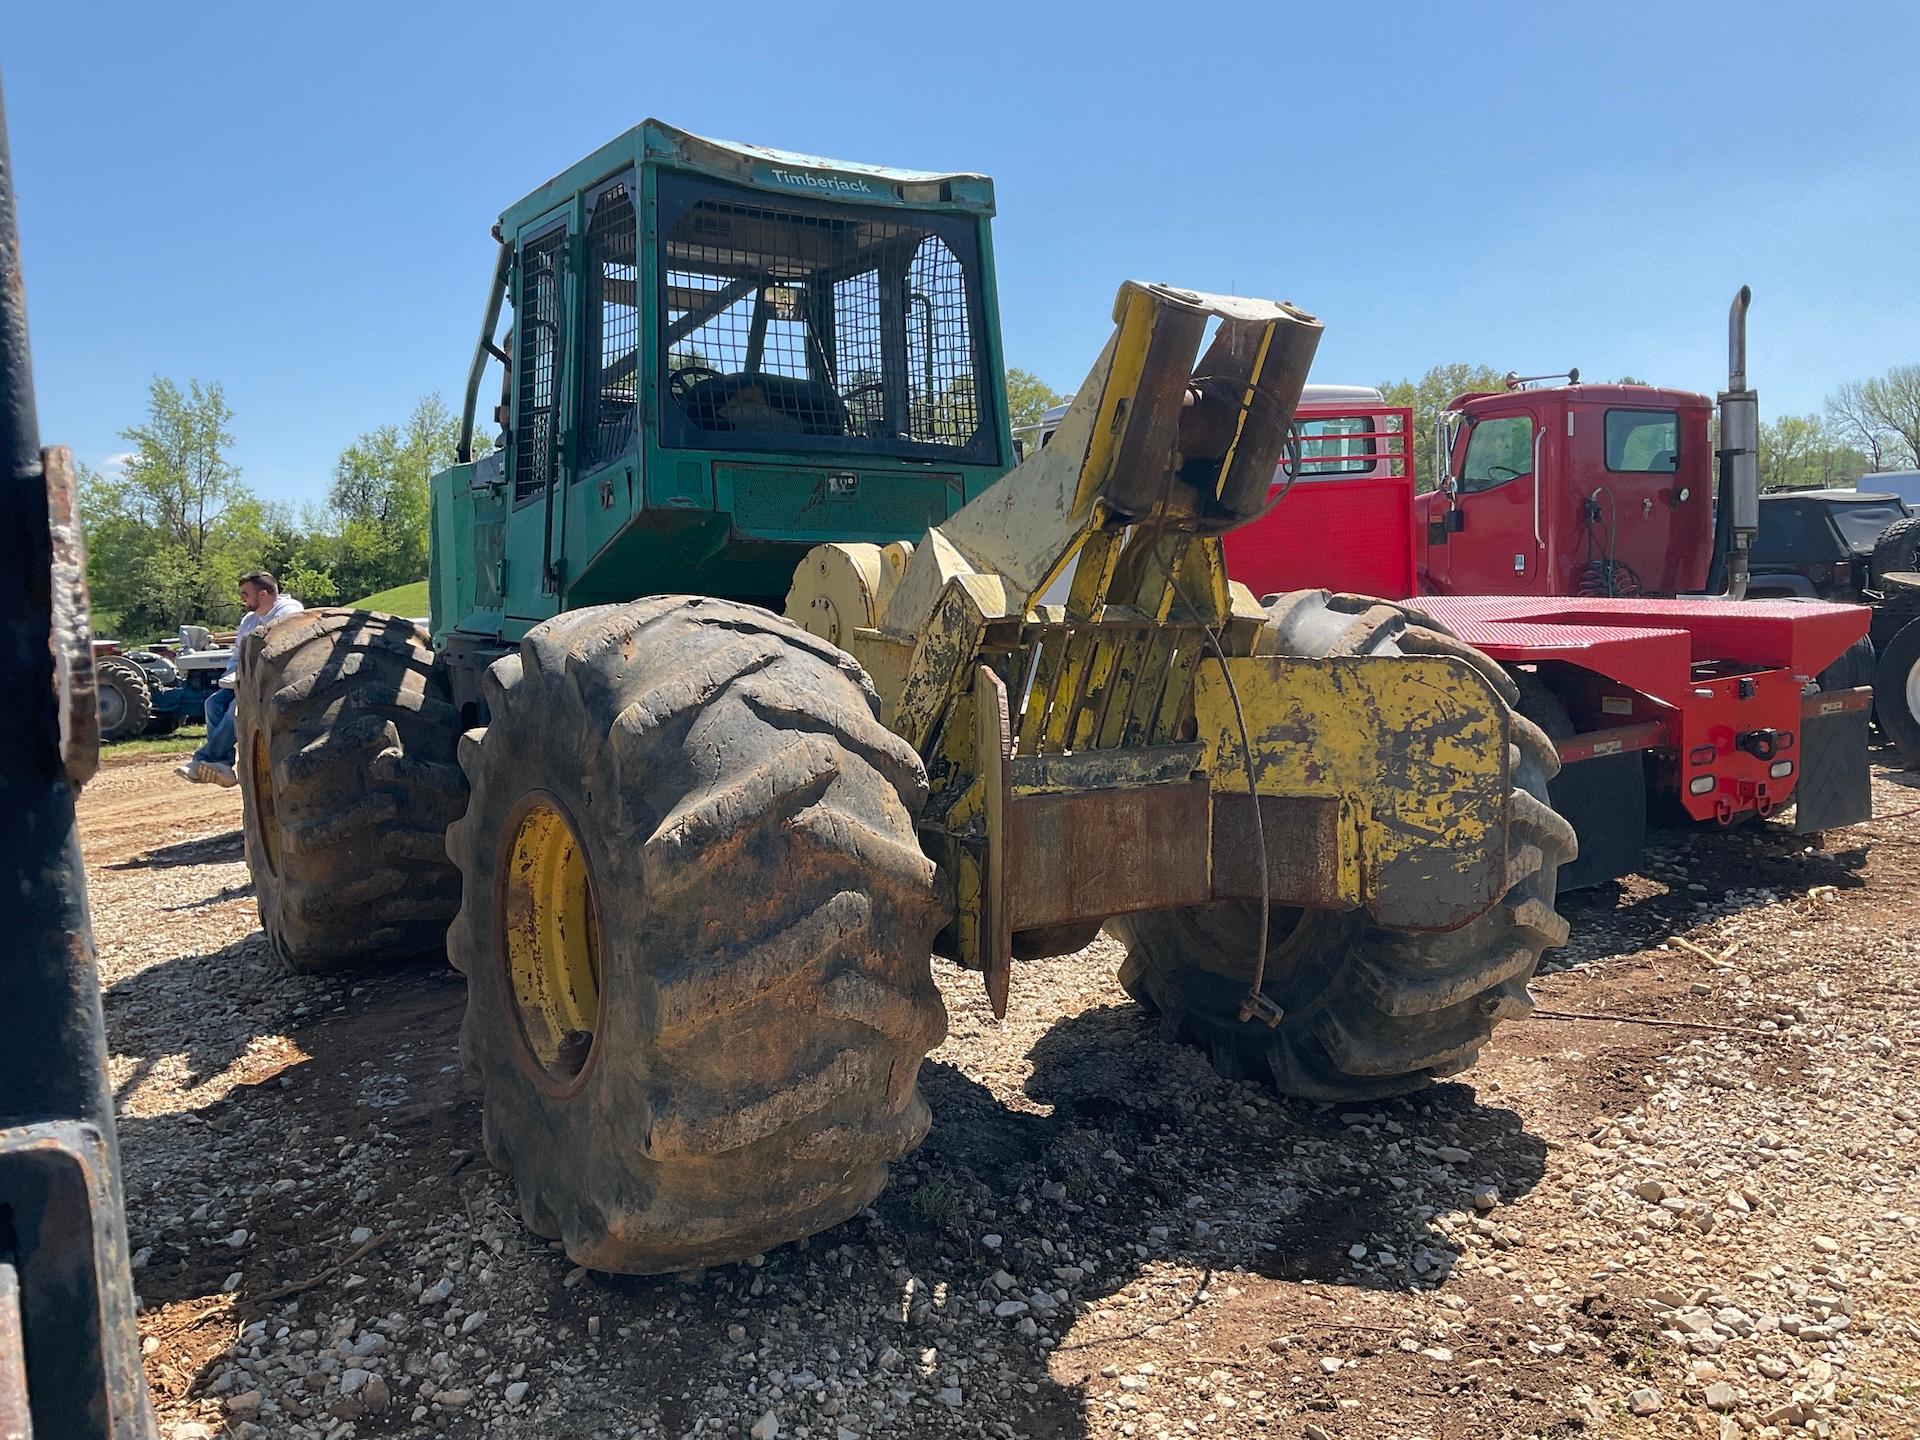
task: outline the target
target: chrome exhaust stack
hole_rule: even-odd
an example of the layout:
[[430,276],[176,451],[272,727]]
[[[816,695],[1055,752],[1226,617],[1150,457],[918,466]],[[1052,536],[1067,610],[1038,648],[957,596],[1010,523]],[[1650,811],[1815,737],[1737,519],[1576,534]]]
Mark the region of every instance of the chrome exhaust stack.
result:
[[1716,517],[1716,572],[1725,577],[1719,589],[1722,598],[1743,599],[1748,586],[1750,553],[1759,525],[1758,443],[1760,425],[1756,393],[1747,384],[1746,318],[1751,299],[1750,287],[1743,286],[1735,297],[1729,311],[1729,387],[1717,397],[1719,416],[1720,503]]

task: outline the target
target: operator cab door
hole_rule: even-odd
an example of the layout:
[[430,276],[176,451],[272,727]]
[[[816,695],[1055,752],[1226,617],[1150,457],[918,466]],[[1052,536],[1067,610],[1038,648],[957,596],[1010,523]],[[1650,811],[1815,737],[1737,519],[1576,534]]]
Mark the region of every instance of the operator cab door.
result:
[[509,434],[512,502],[503,589],[508,622],[538,621],[559,612],[564,576],[564,506],[573,407],[566,376],[572,371],[571,264],[572,219],[570,211],[530,225],[520,233],[513,290],[514,320],[508,385],[511,414]]
[[1538,488],[1543,433],[1531,414],[1522,413],[1469,420],[1455,447],[1465,451],[1455,474],[1450,515],[1434,510],[1443,523],[1428,527],[1428,575],[1433,588],[1441,594],[1546,594],[1548,586],[1543,508]]

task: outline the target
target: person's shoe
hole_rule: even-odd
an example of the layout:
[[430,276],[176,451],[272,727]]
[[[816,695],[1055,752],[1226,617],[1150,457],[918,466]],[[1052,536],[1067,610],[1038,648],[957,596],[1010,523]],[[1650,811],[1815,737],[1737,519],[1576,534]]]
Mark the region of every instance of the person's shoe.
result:
[[224,788],[232,788],[238,784],[237,774],[232,766],[211,762],[201,762],[208,773],[204,778]]
[[[176,774],[189,781],[196,783],[217,783],[229,785],[237,782],[230,767],[223,767],[198,758],[192,758],[175,769]],[[222,781],[221,776],[223,770],[227,778]]]
[[206,763],[196,759],[191,758],[175,768],[173,773],[188,781],[198,783],[207,778],[200,773]]

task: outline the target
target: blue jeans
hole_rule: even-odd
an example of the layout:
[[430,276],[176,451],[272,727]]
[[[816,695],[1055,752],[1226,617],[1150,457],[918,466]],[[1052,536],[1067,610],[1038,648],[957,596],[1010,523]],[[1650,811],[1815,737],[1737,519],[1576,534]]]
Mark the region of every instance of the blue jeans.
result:
[[207,736],[192,758],[232,767],[236,758],[236,721],[234,710],[236,695],[234,690],[222,687],[214,690],[205,703],[204,711],[208,730]]

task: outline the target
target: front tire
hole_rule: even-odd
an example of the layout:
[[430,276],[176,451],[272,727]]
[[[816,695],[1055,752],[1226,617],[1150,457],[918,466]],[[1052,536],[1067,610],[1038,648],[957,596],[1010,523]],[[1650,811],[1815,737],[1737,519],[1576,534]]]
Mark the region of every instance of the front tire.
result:
[[[1509,708],[1514,784],[1509,806],[1506,885],[1501,899],[1481,917],[1452,932],[1403,933],[1374,926],[1362,912],[1277,911],[1272,918],[1263,992],[1284,1012],[1278,1028],[1238,1019],[1258,944],[1259,906],[1245,901],[1118,916],[1108,926],[1129,948],[1119,976],[1129,995],[1160,1014],[1167,1034],[1205,1049],[1216,1069],[1229,1078],[1268,1082],[1284,1093],[1319,1100],[1350,1100],[1406,1093],[1471,1065],[1499,1021],[1528,1014],[1532,1003],[1526,986],[1544,950],[1565,943],[1568,925],[1555,909],[1559,868],[1577,853],[1572,829],[1547,803],[1546,786],[1559,765],[1548,737]],[[1499,668],[1435,627],[1408,624],[1405,610],[1378,602],[1308,590],[1270,598],[1264,648],[1301,655],[1429,653],[1457,655],[1486,673],[1511,706],[1517,692]]]
[[461,1056],[482,1089],[488,1158],[512,1176],[528,1228],[561,1241],[575,1262],[598,1270],[652,1274],[738,1259],[843,1222],[880,1192],[892,1161],[919,1145],[931,1121],[916,1082],[924,1054],[945,1035],[945,1012],[930,971],[931,938],[945,919],[934,870],[914,836],[927,785],[917,755],[879,722],[872,687],[852,659],[768,612],[728,602],[671,597],[572,612],[541,624],[483,680],[491,723],[461,741],[473,802],[448,839],[466,882],[449,949],[469,983]]
[[146,732],[153,718],[153,700],[150,686],[144,672],[135,662],[120,656],[105,656],[95,662],[96,691],[100,722],[100,739],[104,744],[137,737]]

